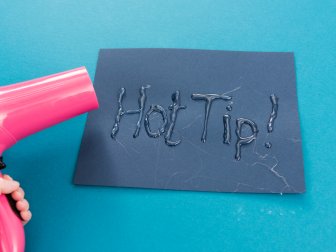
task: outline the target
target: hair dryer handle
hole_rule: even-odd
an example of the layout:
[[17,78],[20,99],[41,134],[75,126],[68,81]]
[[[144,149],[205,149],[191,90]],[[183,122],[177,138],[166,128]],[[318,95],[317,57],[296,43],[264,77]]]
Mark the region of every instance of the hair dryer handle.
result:
[[17,201],[16,201],[12,198],[11,194],[7,194],[5,195],[6,197],[8,202],[12,209],[12,210],[21,221],[24,221],[22,217],[21,216],[20,212],[17,208],[16,205]]
[[0,252],[24,252],[25,242],[24,229],[21,221],[19,217],[13,211],[10,204],[7,198],[3,193],[0,197]]

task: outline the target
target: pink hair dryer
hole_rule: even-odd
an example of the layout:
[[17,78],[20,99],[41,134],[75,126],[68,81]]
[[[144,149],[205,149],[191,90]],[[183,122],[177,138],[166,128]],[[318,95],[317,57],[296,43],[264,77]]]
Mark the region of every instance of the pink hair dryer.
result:
[[[98,108],[98,102],[89,76],[84,66],[76,69],[32,80],[7,86],[0,87],[0,169],[6,167],[2,160],[2,154],[5,150],[13,145],[19,140],[34,133],[78,115],[89,111]],[[7,195],[0,195],[0,252],[23,252],[25,245],[24,229],[21,220],[15,211],[10,205],[11,197]]]

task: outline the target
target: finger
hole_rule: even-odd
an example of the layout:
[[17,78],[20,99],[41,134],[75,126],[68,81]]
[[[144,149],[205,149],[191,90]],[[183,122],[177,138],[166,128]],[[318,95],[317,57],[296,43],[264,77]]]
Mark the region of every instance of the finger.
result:
[[21,200],[16,202],[16,208],[20,211],[27,211],[29,208],[29,204],[27,200],[25,199]]
[[20,201],[20,200],[24,199],[25,194],[24,190],[20,187],[18,189],[11,194],[13,199],[16,201]]
[[0,178],[0,193],[8,194],[11,193],[19,188],[20,184],[16,181],[12,181],[6,180],[2,178]]
[[11,176],[10,178],[10,176],[6,174],[7,175],[3,175],[3,178],[6,180],[13,180]]
[[32,216],[32,215],[31,211],[27,210],[28,211],[22,211],[20,214],[23,220],[23,224],[25,225],[26,224],[31,220]]

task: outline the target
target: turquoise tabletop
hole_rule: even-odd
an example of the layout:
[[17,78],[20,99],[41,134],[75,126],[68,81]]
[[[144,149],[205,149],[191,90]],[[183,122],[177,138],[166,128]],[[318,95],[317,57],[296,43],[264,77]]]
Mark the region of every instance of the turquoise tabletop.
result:
[[26,251],[42,252],[65,251],[281,251],[336,251],[336,195],[336,156],[331,148],[336,136],[334,126],[336,122],[336,2],[332,0],[303,1],[180,1],[176,0],[156,1],[143,0],[125,1],[104,0],[90,1],[61,0],[53,1],[39,0],[33,1],[1,0],[0,5],[0,84],[5,85],[66,70],[85,65],[93,79],[99,48],[184,48],[253,51],[291,51],[295,53],[300,121],[302,129],[305,175],[307,190],[305,194],[285,195],[211,193],[74,186],[72,180],[86,116],[81,116],[26,138],[5,152],[4,157],[8,167],[5,171],[19,181],[24,188],[34,216],[25,228],[27,244]]

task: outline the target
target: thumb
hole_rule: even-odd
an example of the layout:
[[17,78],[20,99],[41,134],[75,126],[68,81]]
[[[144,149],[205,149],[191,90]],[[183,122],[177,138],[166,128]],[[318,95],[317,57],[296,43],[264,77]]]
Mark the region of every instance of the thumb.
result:
[[3,177],[2,178],[6,180],[13,180],[9,175],[5,174],[1,176]]
[[0,194],[7,194],[11,193],[19,188],[20,184],[17,181],[5,179],[1,177],[0,178]]

